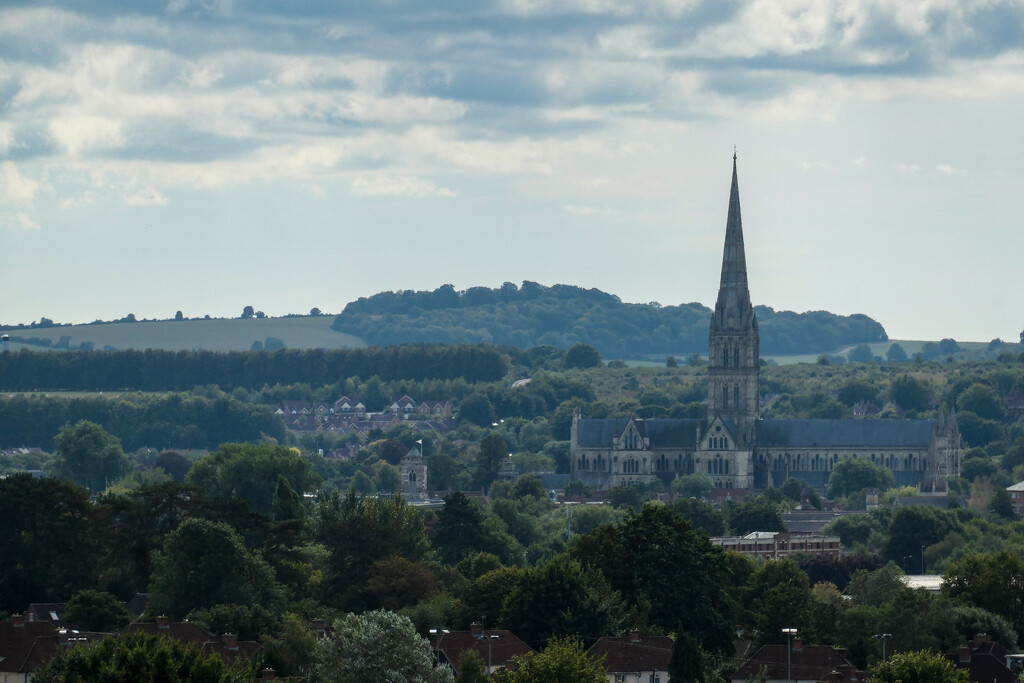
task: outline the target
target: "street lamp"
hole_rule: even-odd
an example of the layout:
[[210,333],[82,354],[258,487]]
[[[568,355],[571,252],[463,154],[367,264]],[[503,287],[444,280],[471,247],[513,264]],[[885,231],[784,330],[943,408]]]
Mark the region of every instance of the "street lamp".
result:
[[882,644],[883,654],[883,662],[887,661],[886,660],[886,641],[892,638],[892,634],[888,633],[881,634],[877,634],[873,635],[874,640],[875,639],[881,640]]
[[791,639],[797,632],[797,628],[783,628],[781,631],[787,635],[787,681],[792,681],[791,670],[791,656],[792,650],[791,643]]
[[907,560],[912,558],[912,555],[905,555],[903,559],[903,565],[904,573],[907,574]]

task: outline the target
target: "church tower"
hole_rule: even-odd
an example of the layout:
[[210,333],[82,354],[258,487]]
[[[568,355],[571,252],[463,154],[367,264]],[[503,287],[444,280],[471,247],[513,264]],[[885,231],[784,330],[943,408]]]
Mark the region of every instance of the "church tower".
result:
[[755,424],[759,417],[759,341],[758,326],[749,295],[743,238],[735,154],[732,179],[720,287],[709,332],[709,390],[708,401],[709,421],[718,418],[732,422],[737,431],[738,446],[753,448]]

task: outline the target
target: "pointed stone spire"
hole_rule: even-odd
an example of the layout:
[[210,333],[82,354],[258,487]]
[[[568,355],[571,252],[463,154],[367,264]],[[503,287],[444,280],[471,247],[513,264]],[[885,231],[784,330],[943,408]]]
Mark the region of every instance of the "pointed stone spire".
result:
[[721,273],[720,287],[715,309],[714,324],[726,329],[742,329],[749,326],[753,318],[748,286],[739,195],[736,156],[734,151],[732,181],[728,212],[726,234]]

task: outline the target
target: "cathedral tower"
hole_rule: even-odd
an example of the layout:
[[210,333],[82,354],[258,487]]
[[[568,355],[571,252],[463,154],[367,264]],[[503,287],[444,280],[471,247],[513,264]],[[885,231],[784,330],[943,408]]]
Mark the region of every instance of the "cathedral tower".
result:
[[758,326],[749,295],[743,238],[735,153],[720,285],[709,334],[709,390],[708,401],[709,419],[719,418],[733,422],[737,431],[735,436],[746,447],[753,447],[755,423],[759,417],[759,341]]

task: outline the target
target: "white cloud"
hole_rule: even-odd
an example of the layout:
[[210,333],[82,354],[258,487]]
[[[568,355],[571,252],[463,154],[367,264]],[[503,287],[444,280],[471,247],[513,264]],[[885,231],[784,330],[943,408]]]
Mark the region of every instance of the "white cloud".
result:
[[965,175],[968,172],[964,169],[958,168],[946,164],[943,164],[936,166],[935,171],[942,175],[955,176]]
[[129,205],[136,206],[166,206],[168,203],[168,199],[160,194],[154,187],[145,187],[137,190],[125,195],[124,202]]
[[41,228],[28,214],[19,212],[12,214],[4,214],[0,213],[0,229],[12,231],[35,231]]
[[432,183],[408,176],[402,177],[383,175],[357,177],[352,181],[351,188],[353,195],[360,197],[385,197],[383,196],[424,198],[431,197],[454,198],[459,194],[447,188],[439,188]]
[[72,116],[52,120],[49,124],[50,133],[57,143],[72,157],[76,157],[85,152],[115,148],[123,144],[122,123],[117,120],[94,116]]
[[27,203],[32,201],[40,185],[36,181],[21,174],[13,162],[7,161],[0,163],[0,203]]

